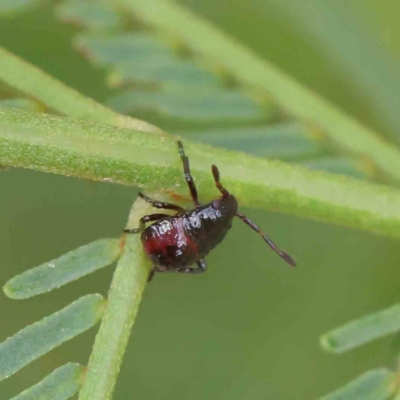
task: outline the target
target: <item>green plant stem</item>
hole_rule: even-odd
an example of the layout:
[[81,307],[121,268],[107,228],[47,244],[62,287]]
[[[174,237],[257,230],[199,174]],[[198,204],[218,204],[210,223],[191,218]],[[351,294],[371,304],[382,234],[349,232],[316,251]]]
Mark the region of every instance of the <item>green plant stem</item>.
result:
[[38,68],[34,66],[1,47],[0,48],[0,79],[9,86],[41,102],[51,109],[74,118],[95,121],[101,123],[130,128],[145,132],[161,132],[160,129],[146,122],[126,116],[117,113],[90,98],[67,86]]
[[339,109],[303,86],[268,62],[257,55],[244,45],[207,21],[176,2],[169,0],[117,0],[128,10],[155,28],[175,38],[181,39],[189,49],[206,57],[225,68],[227,72],[237,79],[240,83],[265,90],[285,111],[313,127],[320,133],[326,137],[333,147],[342,153],[345,152],[358,157],[363,161],[367,157],[378,170],[395,181],[400,182],[400,151],[380,138],[377,134],[344,113]]
[[[130,334],[147,281],[151,266],[143,251],[139,235],[131,234],[126,236],[124,249],[115,271],[108,298],[108,306],[95,341],[92,353],[90,357],[87,374],[79,396],[79,400],[111,400],[122,360]],[[136,227],[139,220],[150,209],[149,205],[141,200],[137,200],[134,205],[128,223],[128,227]]]
[[[140,186],[148,191],[172,192],[188,197],[188,190],[182,175],[182,166],[174,137],[154,135],[92,123],[79,122],[63,117],[57,117],[0,108],[0,164],[111,182]],[[185,149],[190,159],[192,171],[203,202],[208,201],[219,195],[210,172],[210,165],[216,163],[220,168],[222,182],[237,198],[241,207],[250,206],[257,208],[278,211],[400,238],[400,191],[381,185],[363,182],[341,176],[307,169],[277,161],[262,159],[241,153],[185,141]]]

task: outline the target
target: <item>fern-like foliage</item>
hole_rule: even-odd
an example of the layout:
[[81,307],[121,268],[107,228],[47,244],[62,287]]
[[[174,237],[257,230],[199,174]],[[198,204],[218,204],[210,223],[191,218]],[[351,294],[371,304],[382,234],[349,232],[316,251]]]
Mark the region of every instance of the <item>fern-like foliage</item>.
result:
[[[390,308],[373,313],[348,323],[329,332],[321,337],[321,344],[324,349],[335,354],[341,354],[363,345],[372,341],[400,331],[400,305],[396,304]],[[393,399],[397,400],[400,396],[398,374],[397,370],[391,371],[384,368],[380,368],[366,372],[362,375],[342,388],[321,398],[320,400],[337,400],[341,399],[358,400],[378,400]]]
[[[15,373],[26,365],[70,339],[90,328],[98,322],[104,314],[106,303],[102,296],[95,294],[85,296],[59,311],[23,329],[0,344],[0,380],[7,378]],[[121,240],[111,239],[102,239],[65,254],[59,258],[27,271],[11,279],[3,288],[8,297],[15,299],[24,299],[41,294],[62,286],[87,274],[112,263],[120,256],[122,250]],[[19,395],[16,399],[35,398],[57,399],[67,399],[78,391],[83,381],[84,369],[78,366],[67,365],[47,376],[45,380]]]
[[337,150],[313,124],[308,124],[289,114],[284,106],[279,106],[272,95],[267,91],[247,85],[232,77],[226,69],[213,59],[197,55],[181,41],[179,37],[161,35],[150,29],[140,29],[134,14],[130,16],[134,22],[127,23],[126,10],[110,2],[97,3],[90,0],[85,1],[65,0],[55,11],[61,20],[78,25],[82,29],[74,41],[74,46],[81,52],[98,68],[105,68],[108,72],[107,82],[116,92],[105,103],[122,114],[136,115],[147,110],[147,116],[176,131],[179,135],[201,142],[266,157],[279,159],[312,168],[353,176],[364,179],[378,179],[382,178],[367,157],[352,157]]
[[[114,93],[105,102],[113,111],[84,97],[0,49],[4,61],[0,67],[0,106],[40,112],[61,113],[86,120],[160,133],[154,126],[122,115],[141,116],[192,140],[268,158],[280,159],[294,164],[372,180],[395,182],[399,180],[400,153],[377,136],[322,100],[318,103],[314,95],[301,87],[241,46],[176,4],[166,0],[123,0],[119,1],[63,0],[52,6],[57,19],[78,26],[79,31],[72,40],[73,46],[87,57],[96,67],[107,71],[107,83]],[[13,399],[66,399],[79,391],[84,381],[80,396],[81,400],[111,398],[122,356],[148,274],[148,266],[143,259],[134,259],[132,255],[140,253],[140,244],[136,238],[102,239],[82,247],[12,278],[3,288],[9,298],[24,299],[55,289],[117,261],[118,265],[107,301],[95,294],[84,296],[63,309],[25,328],[0,344],[0,379],[5,379],[50,350],[95,325],[105,314],[89,364],[87,376],[84,367],[68,363]],[[328,350],[340,353],[377,338],[400,330],[399,305],[388,310],[372,315],[333,331],[323,337],[322,344]],[[324,400],[350,399],[384,400],[399,393],[396,373],[379,367],[364,374],[338,391],[325,396]],[[396,192],[382,190],[377,196],[387,208],[377,207],[382,213],[366,222],[364,210],[347,216],[347,207],[340,202],[330,205],[342,211],[339,221],[398,237],[395,211]],[[6,18],[35,6],[36,2],[27,0],[0,1],[0,17]],[[119,163],[121,177],[111,168],[117,161],[110,156],[107,167],[98,174],[97,179],[107,172],[115,172],[114,179],[126,182],[130,177]],[[63,149],[54,147],[54,172],[66,172],[58,163]],[[20,71],[30,71],[35,77],[31,82],[20,80]],[[88,166],[98,160],[88,157],[89,161],[82,169],[83,177],[93,172]],[[374,194],[376,186],[363,186],[357,182],[361,194],[368,189]],[[135,165],[137,174],[150,162],[141,160]],[[129,146],[132,139],[125,130],[119,133]],[[321,209],[319,218],[326,221],[326,209]],[[343,188],[352,186],[353,181],[344,180]],[[137,206],[135,219],[145,211]],[[48,124],[62,125],[61,119],[55,119]],[[81,146],[78,138],[70,154]],[[175,18],[180,22],[177,30],[172,29]],[[305,194],[299,199],[304,200],[311,197],[312,191]],[[340,180],[333,180],[332,187],[340,186]],[[36,169],[45,169],[36,159]],[[173,175],[168,170],[162,182]],[[26,139],[24,150],[33,144]],[[106,346],[106,342],[117,343],[115,347]],[[210,49],[198,41],[208,41]],[[26,126],[22,126],[21,137],[26,133]],[[116,139],[107,131],[104,137]],[[65,100],[66,107],[58,100],[60,96]],[[136,307],[129,304],[133,296]],[[40,131],[38,137],[45,136],[45,131]],[[156,7],[161,16],[154,13]]]
[[[125,8],[115,6],[115,2],[107,1],[98,2],[90,0],[81,1],[63,0],[54,10],[56,16],[62,21],[78,25],[81,30],[72,43],[98,68],[105,68],[108,72],[107,84],[114,89],[114,95],[105,102],[118,112],[135,116],[146,110],[144,116],[174,130],[180,135],[201,142],[267,157],[280,159],[312,168],[368,179],[385,179],[368,156],[352,156],[332,145],[324,133],[313,124],[297,119],[283,106],[279,105],[268,91],[247,85],[234,78],[222,65],[212,59],[196,55],[178,37],[161,35],[149,29],[140,29],[134,14],[128,18]],[[38,111],[51,111],[44,103],[33,98],[21,97],[21,93],[0,88],[0,105]]]

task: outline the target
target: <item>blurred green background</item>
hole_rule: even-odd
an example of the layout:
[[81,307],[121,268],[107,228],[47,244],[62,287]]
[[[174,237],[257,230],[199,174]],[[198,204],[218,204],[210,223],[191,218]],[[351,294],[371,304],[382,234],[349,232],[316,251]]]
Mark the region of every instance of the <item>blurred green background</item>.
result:
[[[225,242],[208,256],[209,272],[200,276],[158,276],[147,288],[124,361],[115,399],[273,399],[315,399],[369,369],[381,365],[393,367],[398,351],[398,339],[391,337],[342,356],[327,355],[319,346],[318,339],[322,333],[353,318],[393,304],[398,300],[398,287],[400,250],[397,241],[287,216],[245,209],[246,213],[297,260],[299,267],[293,271],[267,248],[263,242],[244,225],[237,221]],[[397,3],[371,0],[348,1],[247,0],[181,0],[187,5],[239,39],[297,79],[329,99],[394,142],[400,143],[400,72],[400,28],[396,20],[400,7]],[[0,174],[0,253],[1,257],[0,282],[4,282],[18,273],[98,238],[119,236],[137,189],[19,170],[8,170]],[[100,101],[108,95],[103,71],[96,70],[71,47],[71,36],[76,30],[55,20],[48,3],[34,11],[0,21],[0,44],[82,92]],[[26,301],[14,301],[0,295],[0,341],[23,327],[61,308],[82,294],[99,291],[105,295],[113,272],[111,267],[54,292]],[[0,385],[0,398],[8,398],[41,379],[55,368],[68,361],[87,362],[95,333],[94,329],[52,352]]]

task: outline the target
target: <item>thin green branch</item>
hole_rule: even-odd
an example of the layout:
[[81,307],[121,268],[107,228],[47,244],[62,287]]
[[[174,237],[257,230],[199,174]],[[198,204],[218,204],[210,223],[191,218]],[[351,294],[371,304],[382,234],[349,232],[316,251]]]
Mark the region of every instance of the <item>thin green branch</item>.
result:
[[[139,186],[148,190],[160,192],[174,192],[187,196],[187,189],[182,176],[182,167],[177,151],[175,137],[154,135],[92,123],[79,122],[63,117],[57,117],[0,108],[0,164],[92,179]],[[273,210],[378,233],[400,238],[400,192],[395,189],[381,185],[363,182],[341,176],[311,170],[272,160],[261,159],[245,154],[185,141],[185,149],[190,158],[193,173],[203,201],[209,200],[218,195],[210,171],[210,165],[216,163],[220,168],[224,185],[238,198],[240,205]]]
[[341,152],[346,152],[362,158],[368,156],[377,169],[387,176],[398,182],[400,181],[400,151],[383,140],[375,133],[344,113],[339,109],[303,86],[268,62],[254,53],[247,47],[201,17],[196,15],[186,8],[171,0],[117,0],[128,10],[155,28],[182,40],[190,49],[214,61],[217,65],[221,65],[234,77],[241,83],[264,90],[285,110],[305,123],[315,127],[322,135],[326,135],[331,144]]
[[[107,311],[103,319],[90,357],[86,379],[79,396],[79,400],[107,400],[112,398],[120,366],[128,341],[131,329],[134,322],[151,267],[149,260],[144,255],[139,235],[127,235],[123,253],[119,261],[114,275],[109,294]],[[139,219],[151,209],[149,205],[139,199],[134,205],[128,223],[128,227],[136,227]]]
[[3,48],[0,46],[0,81],[4,81],[7,85],[41,102],[51,109],[74,118],[95,121],[101,123],[130,128],[145,132],[161,132],[160,129],[146,122],[126,116],[117,113],[90,98],[67,86],[33,65],[32,65]]

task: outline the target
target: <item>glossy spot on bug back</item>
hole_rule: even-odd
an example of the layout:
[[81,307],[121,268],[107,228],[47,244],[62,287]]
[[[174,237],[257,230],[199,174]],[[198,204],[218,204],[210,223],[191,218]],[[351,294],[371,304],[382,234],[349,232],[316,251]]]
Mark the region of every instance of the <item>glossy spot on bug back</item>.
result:
[[[145,230],[142,235],[142,240],[145,251],[148,255],[161,254],[168,254],[172,256],[171,248],[174,248],[175,255],[178,256],[189,248],[196,252],[197,247],[190,237],[187,236],[185,230],[187,224],[187,220],[169,219],[165,219],[154,224]],[[194,224],[201,223],[200,219],[198,217]]]
[[199,213],[201,219],[216,220],[222,216],[222,214],[220,210],[212,207],[208,207],[204,209]]
[[190,224],[193,228],[200,228],[201,224],[201,220],[199,214],[196,212],[192,212],[188,217]]

